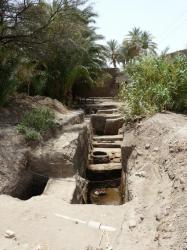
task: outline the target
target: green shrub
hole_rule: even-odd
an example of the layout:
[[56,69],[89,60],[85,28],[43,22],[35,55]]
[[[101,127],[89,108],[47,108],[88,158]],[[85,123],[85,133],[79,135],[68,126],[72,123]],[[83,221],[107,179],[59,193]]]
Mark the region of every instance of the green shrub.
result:
[[18,131],[23,134],[25,135],[26,140],[36,140],[40,138],[44,133],[55,125],[54,120],[55,117],[53,112],[47,108],[36,108],[29,112],[27,112],[23,115],[23,119],[22,120],[18,126]]
[[18,127],[18,131],[23,134],[25,135],[25,139],[28,141],[37,140],[40,138],[41,138],[40,132],[39,134],[37,131],[36,131],[27,127],[22,126],[24,125],[19,125]]
[[131,79],[129,84],[122,84],[120,94],[121,99],[127,104],[128,115],[132,117],[136,115],[148,114],[165,110],[169,110],[174,111],[183,112],[187,111],[187,58],[184,56],[177,56],[173,58],[165,57],[144,56],[132,63],[127,66],[126,70]]

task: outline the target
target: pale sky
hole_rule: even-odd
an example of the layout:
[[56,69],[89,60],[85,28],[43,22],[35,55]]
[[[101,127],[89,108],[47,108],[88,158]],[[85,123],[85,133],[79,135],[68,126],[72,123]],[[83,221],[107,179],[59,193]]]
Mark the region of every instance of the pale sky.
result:
[[150,31],[153,35],[158,46],[159,51],[163,50],[169,45],[170,51],[174,51],[187,48],[187,0],[94,0],[94,8],[99,16],[96,25],[99,28],[97,32],[105,36],[106,40],[115,39],[120,43],[127,34],[134,26],[139,27],[143,30]]

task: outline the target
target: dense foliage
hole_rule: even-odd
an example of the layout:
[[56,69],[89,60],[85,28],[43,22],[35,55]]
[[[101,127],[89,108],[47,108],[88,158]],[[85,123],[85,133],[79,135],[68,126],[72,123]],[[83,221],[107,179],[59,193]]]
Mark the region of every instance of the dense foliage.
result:
[[128,108],[128,115],[131,117],[138,115],[153,113],[159,111],[168,110],[180,112],[187,112],[187,57],[180,55],[173,57],[163,56],[159,57],[153,56],[143,56],[139,57],[135,62],[129,63],[126,67],[126,71],[130,78],[130,82],[127,84],[124,83],[121,87],[121,91],[120,95],[123,101],[127,104]]
[[103,74],[103,66],[105,65],[104,46],[100,45],[97,41],[103,37],[98,35],[93,25],[95,20],[96,15],[90,5],[88,0],[56,0],[50,5],[48,1],[40,0],[2,0],[0,4],[0,74],[0,105],[4,104],[8,96],[16,87],[18,91],[24,91],[31,95],[40,94],[46,95],[64,101],[72,99],[72,89],[74,85],[92,85],[102,78]]
[[87,88],[101,82],[105,77],[104,69],[107,60],[116,68],[118,63],[122,63],[130,78],[130,83],[122,85],[120,94],[121,98],[127,102],[130,116],[150,113],[167,109],[180,112],[186,111],[187,107],[187,61],[186,57],[178,56],[174,58],[170,58],[165,56],[156,57],[156,44],[153,40],[153,36],[149,32],[143,31],[139,28],[135,28],[129,32],[120,46],[115,39],[108,42],[106,47],[97,42],[104,37],[97,34],[94,25],[96,15],[89,4],[89,0],[54,0],[51,5],[48,1],[40,0],[2,0],[0,3],[0,105],[4,105],[9,95],[16,91],[26,92],[30,95],[44,95],[59,99],[64,102],[68,103]]

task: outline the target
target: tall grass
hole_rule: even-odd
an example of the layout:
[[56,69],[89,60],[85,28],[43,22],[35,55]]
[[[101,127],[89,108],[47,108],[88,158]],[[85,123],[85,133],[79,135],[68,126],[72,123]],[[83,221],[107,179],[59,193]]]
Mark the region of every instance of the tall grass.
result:
[[145,56],[141,57],[134,62],[130,64],[126,67],[126,71],[130,78],[130,82],[127,84],[123,83],[121,87],[120,98],[125,102],[127,106],[128,114],[131,117],[138,115],[146,115],[152,113],[159,112],[165,110],[180,112],[187,112],[187,57],[180,55],[173,58],[163,56],[159,57],[151,56]]

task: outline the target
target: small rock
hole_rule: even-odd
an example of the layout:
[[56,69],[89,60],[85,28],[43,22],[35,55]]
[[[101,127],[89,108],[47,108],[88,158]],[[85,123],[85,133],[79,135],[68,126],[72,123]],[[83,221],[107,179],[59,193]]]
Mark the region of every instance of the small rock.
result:
[[128,223],[130,229],[132,229],[136,227],[136,221],[134,220],[130,220]]
[[140,217],[140,221],[141,223],[144,219],[144,216],[142,214]]
[[181,189],[183,192],[186,190],[185,186],[182,186]]
[[137,152],[138,157],[139,156],[143,155],[143,154],[139,149]]
[[156,217],[156,221],[161,221],[161,220],[163,216],[160,214],[158,214],[154,217]]
[[154,149],[155,152],[158,152],[159,150],[158,146],[157,148],[156,146]]
[[150,144],[146,144],[145,147],[145,149],[149,149],[150,148]]
[[157,232],[155,236],[154,241],[158,241],[159,239],[159,233]]
[[170,147],[169,150],[170,153],[174,153],[175,151],[176,150],[172,147]]
[[4,235],[6,239],[7,238],[11,239],[16,237],[14,232],[11,230],[6,230],[6,231]]
[[174,180],[175,178],[175,177],[174,173],[170,173],[169,171],[168,175],[171,180]]

